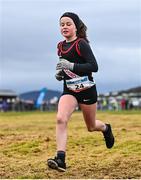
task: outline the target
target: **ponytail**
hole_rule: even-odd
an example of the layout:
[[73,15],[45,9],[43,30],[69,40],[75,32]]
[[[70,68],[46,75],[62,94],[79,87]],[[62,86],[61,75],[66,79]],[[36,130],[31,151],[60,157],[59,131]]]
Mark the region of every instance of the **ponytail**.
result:
[[87,32],[87,27],[80,18],[79,21],[79,31],[77,31],[77,37],[81,38],[85,38],[83,39],[87,40],[85,41],[89,43],[89,39],[88,41],[87,36],[86,30]]

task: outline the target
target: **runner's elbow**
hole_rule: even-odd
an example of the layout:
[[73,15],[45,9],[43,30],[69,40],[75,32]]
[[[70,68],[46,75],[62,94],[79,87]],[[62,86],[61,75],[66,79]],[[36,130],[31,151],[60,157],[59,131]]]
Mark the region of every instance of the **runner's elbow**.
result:
[[98,72],[98,66],[97,66],[93,68],[93,72]]

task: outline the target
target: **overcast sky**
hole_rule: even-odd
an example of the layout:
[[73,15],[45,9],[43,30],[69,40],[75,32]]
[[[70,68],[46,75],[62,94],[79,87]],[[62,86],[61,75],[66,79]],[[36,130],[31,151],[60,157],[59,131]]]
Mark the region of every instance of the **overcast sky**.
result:
[[59,24],[59,18],[64,12],[69,11],[77,13],[87,26],[88,28],[88,39],[90,40],[90,44],[98,63],[99,67],[98,73],[94,73],[93,75],[96,80],[98,90],[100,93],[125,89],[141,85],[141,0],[63,0],[0,0],[0,89],[12,89],[19,93],[32,90],[37,90],[46,87],[49,89],[58,90],[62,90],[62,82],[58,82],[54,77],[56,64],[58,61],[56,50],[57,43],[63,39],[60,33]]

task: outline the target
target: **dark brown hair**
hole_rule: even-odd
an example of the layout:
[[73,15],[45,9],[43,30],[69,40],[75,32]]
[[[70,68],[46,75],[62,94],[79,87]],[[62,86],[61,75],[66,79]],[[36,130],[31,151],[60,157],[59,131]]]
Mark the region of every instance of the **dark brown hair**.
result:
[[79,21],[79,30],[77,32],[77,37],[82,38],[84,38],[89,44],[89,40],[87,39],[87,35],[86,30],[87,32],[87,27],[80,18]]

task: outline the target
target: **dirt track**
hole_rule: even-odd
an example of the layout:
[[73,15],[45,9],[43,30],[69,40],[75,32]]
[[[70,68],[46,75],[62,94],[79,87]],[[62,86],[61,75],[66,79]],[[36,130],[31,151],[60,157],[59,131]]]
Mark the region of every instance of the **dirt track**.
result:
[[38,179],[49,178],[74,179],[78,178],[89,179],[103,179],[101,178],[110,179],[128,179],[132,178],[137,179],[141,178],[141,129],[140,112],[134,113],[123,113],[125,114],[117,113],[98,113],[97,118],[112,124],[114,133],[116,138],[116,145],[110,150],[106,148],[101,133],[97,132],[92,132],[94,133],[87,132],[81,112],[74,113],[69,123],[68,134],[69,136],[67,150],[67,170],[65,173],[61,173],[51,170],[46,167],[46,158],[54,156],[55,150],[55,113],[24,113],[0,114],[0,178],[34,178]]

